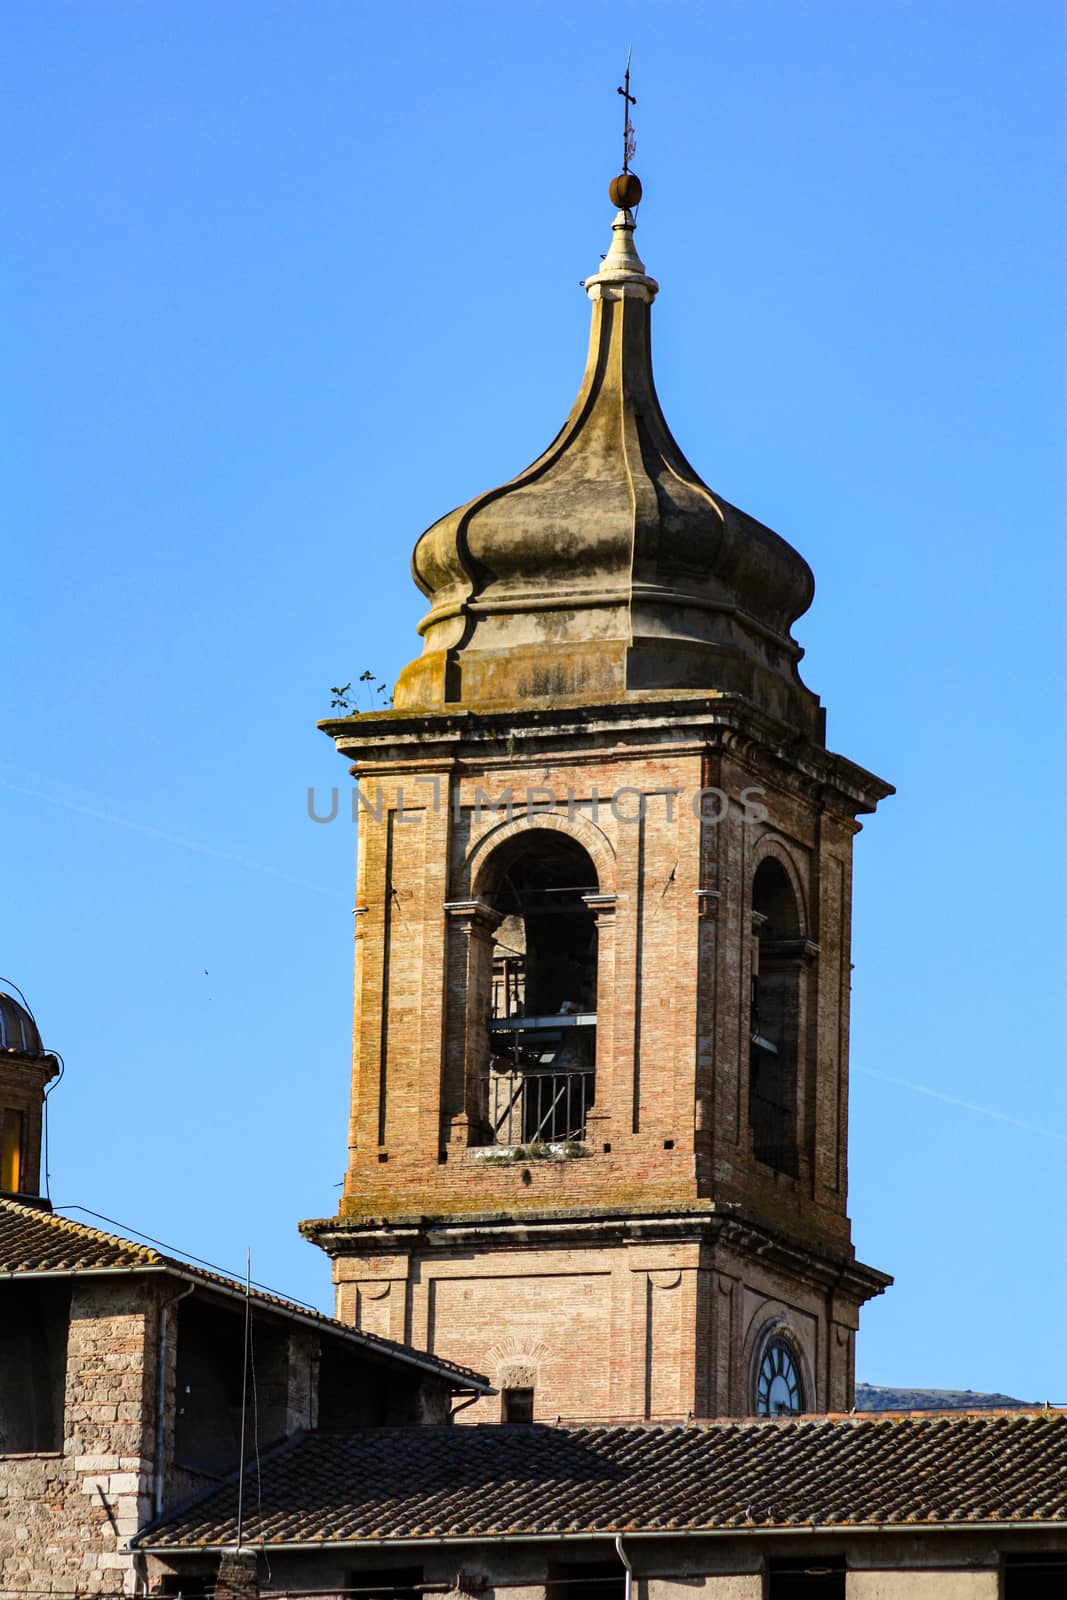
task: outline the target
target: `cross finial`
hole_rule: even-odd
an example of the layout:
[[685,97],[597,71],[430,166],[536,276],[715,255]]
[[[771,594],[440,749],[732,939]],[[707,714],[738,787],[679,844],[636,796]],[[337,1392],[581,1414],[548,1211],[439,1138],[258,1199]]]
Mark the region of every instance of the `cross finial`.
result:
[[623,85],[617,87],[617,92],[624,100],[623,156],[622,173],[629,174],[629,163],[636,150],[636,140],[633,126],[630,119],[630,107],[636,104],[636,98],[630,92],[630,62],[632,50],[628,50]]

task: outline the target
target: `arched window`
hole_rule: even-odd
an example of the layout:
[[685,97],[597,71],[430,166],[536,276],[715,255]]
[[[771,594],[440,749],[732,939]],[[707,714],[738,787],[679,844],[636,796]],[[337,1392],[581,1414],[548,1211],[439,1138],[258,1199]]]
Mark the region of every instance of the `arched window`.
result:
[[584,1139],[586,1115],[594,1099],[597,972],[596,914],[585,898],[598,892],[597,874],[586,851],[566,834],[550,829],[531,829],[504,843],[487,864],[484,896],[502,918],[495,933],[488,1028],[490,1049],[487,1118],[493,1144],[560,1144]]
[[752,893],[752,956],[749,1100],[749,1120],[755,1158],[786,1174],[797,1175],[797,1068],[800,995],[799,946],[800,926],[796,898],[787,873],[779,861],[769,856],[756,868]]

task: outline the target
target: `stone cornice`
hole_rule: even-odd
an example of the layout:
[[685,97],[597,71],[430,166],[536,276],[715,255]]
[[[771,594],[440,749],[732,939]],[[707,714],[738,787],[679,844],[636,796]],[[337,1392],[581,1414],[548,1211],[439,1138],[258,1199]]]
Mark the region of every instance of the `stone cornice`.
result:
[[847,1299],[860,1303],[884,1291],[893,1278],[856,1260],[849,1249],[838,1250],[749,1218],[738,1208],[710,1205],[674,1208],[655,1213],[597,1207],[565,1214],[547,1212],[517,1220],[513,1213],[460,1214],[450,1217],[407,1215],[389,1219],[348,1220],[337,1218],[305,1221],[300,1231],[334,1258],[404,1252],[427,1254],[454,1247],[469,1250],[495,1246],[580,1248],[663,1243],[717,1243],[797,1277],[824,1290],[841,1292]]
[[58,1074],[60,1069],[58,1059],[53,1053],[40,1053],[30,1054],[12,1049],[0,1051],[0,1073],[6,1073],[10,1078],[35,1079],[41,1088]]
[[502,706],[498,709],[409,712],[390,710],[318,723],[355,769],[381,775],[408,770],[428,770],[476,756],[479,766],[486,770],[496,765],[510,769],[545,762],[547,742],[569,745],[572,759],[578,742],[590,752],[623,760],[635,752],[619,744],[620,733],[653,740],[662,749],[663,742],[690,743],[692,748],[729,752],[788,783],[801,779],[808,788],[821,789],[849,814],[873,812],[879,801],[895,792],[891,784],[774,719],[741,698],[703,692],[651,691],[612,701],[567,696],[549,706]]

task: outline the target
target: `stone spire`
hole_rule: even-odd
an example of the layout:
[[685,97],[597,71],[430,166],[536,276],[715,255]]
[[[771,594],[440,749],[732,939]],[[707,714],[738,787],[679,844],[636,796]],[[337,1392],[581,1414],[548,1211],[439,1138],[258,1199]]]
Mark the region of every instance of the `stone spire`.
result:
[[818,701],[798,677],[800,650],[789,630],[813,599],[814,581],[805,560],[780,537],[712,492],[689,464],[670,432],[654,388],[649,315],[659,285],[647,273],[634,245],[635,214],[642,187],[634,174],[625,171],[609,187],[616,212],[610,249],[584,287],[592,303],[592,328],[585,376],[570,415],[554,441],[523,473],[441,518],[422,535],[413,554],[413,575],[431,606],[420,626],[425,652],[400,675],[395,703],[399,709],[487,708],[507,703],[620,700],[664,691],[739,696],[810,736],[822,737]]

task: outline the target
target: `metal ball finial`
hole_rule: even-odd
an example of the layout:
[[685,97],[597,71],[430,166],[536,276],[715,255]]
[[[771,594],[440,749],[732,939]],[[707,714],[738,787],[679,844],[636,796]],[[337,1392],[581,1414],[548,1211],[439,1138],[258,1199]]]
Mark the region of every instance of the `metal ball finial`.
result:
[[637,175],[632,172],[625,172],[620,174],[611,181],[608,192],[613,205],[619,210],[632,210],[642,199],[642,185]]

